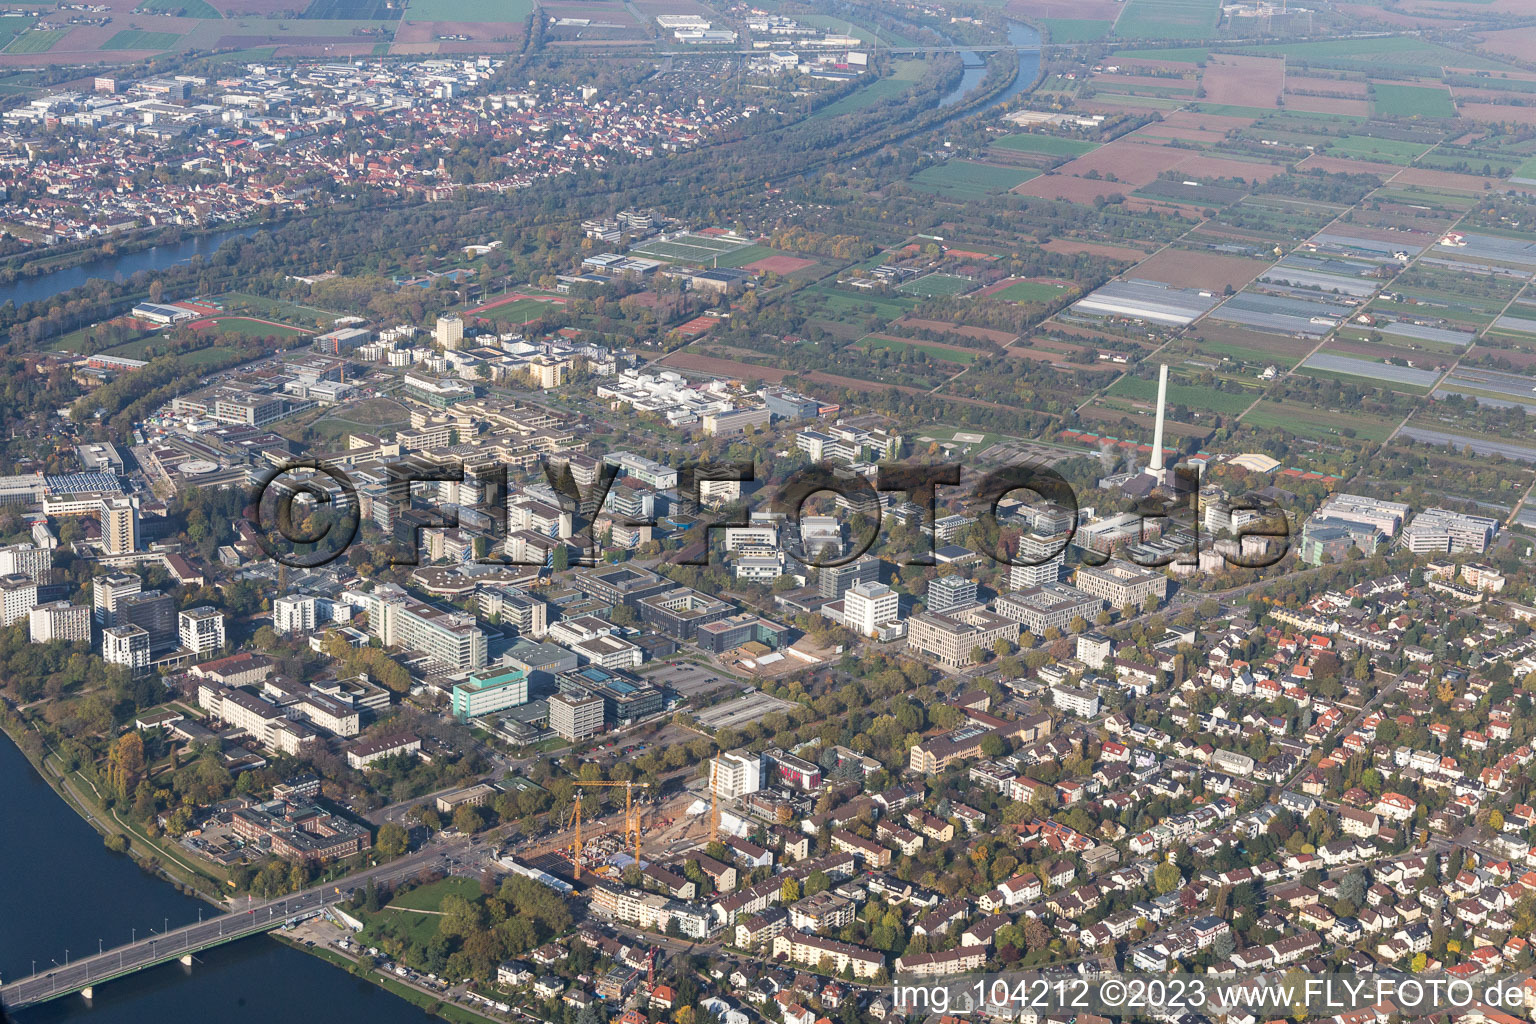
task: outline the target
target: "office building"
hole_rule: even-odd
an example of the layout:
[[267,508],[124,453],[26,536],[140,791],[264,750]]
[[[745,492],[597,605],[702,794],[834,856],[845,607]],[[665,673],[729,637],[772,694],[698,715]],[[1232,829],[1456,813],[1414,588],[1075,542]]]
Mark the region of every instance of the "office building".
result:
[[473,671],[485,668],[487,656],[486,637],[471,615],[442,609],[411,598],[399,587],[387,586],[361,597],[369,616],[368,631],[386,646],[421,652],[438,666],[450,671]]
[[1324,500],[1313,514],[1313,518],[1339,520],[1344,522],[1373,527],[1388,538],[1394,538],[1408,516],[1409,504],[1346,493],[1336,493]]
[[977,603],[977,583],[968,577],[957,575],[937,577],[929,582],[926,593],[926,602],[927,610],[934,613],[945,614]]
[[881,625],[899,619],[899,595],[887,585],[879,582],[866,582],[856,584],[847,590],[843,598],[843,624],[863,637],[872,637],[879,634]]
[[347,748],[346,755],[349,767],[360,770],[388,757],[418,754],[421,748],[420,739],[413,735],[406,734],[399,736],[372,740]]
[[248,734],[264,747],[294,756],[319,738],[314,730],[304,723],[290,719],[285,710],[247,691],[207,681],[199,683],[198,702],[212,717]]
[[93,612],[96,623],[103,626],[110,626],[118,624],[118,609],[122,599],[142,591],[142,579],[133,573],[112,573],[93,577],[92,586]]
[[722,799],[733,799],[758,791],[763,785],[764,765],[761,754],[742,751],[722,753],[710,762],[710,785],[713,792]]
[[181,647],[201,656],[218,650],[225,646],[225,618],[222,612],[207,604],[180,612],[178,616],[178,633]]
[[1061,583],[1049,583],[1000,596],[993,604],[998,614],[1019,623],[1037,638],[1043,636],[1047,630],[1053,628],[1063,632],[1067,631],[1074,619],[1081,618],[1091,624],[1104,605],[1102,599]]
[[1154,597],[1160,602],[1166,595],[1168,578],[1160,572],[1143,568],[1132,563],[1113,558],[1101,567],[1083,565],[1078,567],[1074,575],[1074,585],[1078,590],[1105,600],[1111,608],[1118,609],[1127,606],[1141,606],[1148,597]]
[[55,640],[70,642],[89,642],[91,635],[91,609],[82,605],[73,605],[66,601],[57,601],[34,607],[29,614],[29,638],[32,643],[45,643]]
[[700,626],[730,617],[737,609],[730,603],[688,588],[676,588],[640,600],[637,607],[641,620],[650,628],[680,641],[694,641]]
[[100,521],[102,550],[109,555],[130,554],[139,548],[139,502],[136,497],[121,495],[111,495],[100,498]]
[[604,702],[601,696],[589,693],[557,693],[549,698],[549,726],[558,736],[569,741],[580,741],[602,733],[604,726]]
[[1499,529],[1499,520],[1489,517],[1465,514],[1441,508],[1429,508],[1418,514],[1403,533],[1403,544],[1416,554],[1435,553],[1484,553]]
[[466,680],[453,685],[451,703],[453,715],[462,721],[526,704],[529,698],[527,677],[520,668],[504,668],[470,674]]
[[1067,538],[1064,534],[1044,537],[1031,533],[1020,536],[1016,554],[1016,563],[1009,568],[1009,587],[1016,591],[1059,582],[1063,572]]
[[880,560],[872,555],[865,555],[853,561],[839,566],[828,566],[818,569],[818,591],[821,597],[829,601],[842,598],[852,586],[862,583],[879,583],[880,571]]
[[102,658],[106,663],[125,667],[138,674],[148,670],[150,655],[150,640],[148,632],[141,627],[129,624],[109,627],[103,631]]
[[1017,623],[978,606],[974,606],[946,614],[921,613],[908,619],[908,646],[950,668],[963,668],[975,663],[975,652],[991,650],[999,638],[1013,644],[1019,638],[1019,627]]

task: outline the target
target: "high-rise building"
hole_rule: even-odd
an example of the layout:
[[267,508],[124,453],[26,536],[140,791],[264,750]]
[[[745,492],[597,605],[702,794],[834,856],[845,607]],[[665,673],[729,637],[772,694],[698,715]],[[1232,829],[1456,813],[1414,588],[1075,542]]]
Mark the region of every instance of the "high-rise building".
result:
[[41,548],[33,544],[16,544],[0,547],[0,576],[16,574],[27,575],[40,585],[48,585],[51,581],[52,552],[46,548]]
[[171,596],[155,589],[127,595],[118,602],[116,620],[118,624],[130,624],[139,626],[148,633],[151,650],[157,653],[172,649],[177,645],[179,635],[175,604]]
[[601,733],[604,727],[604,714],[605,702],[601,696],[595,693],[563,692],[551,696],[548,701],[549,713],[549,726],[560,737],[569,741],[580,741]]
[[93,610],[95,619],[98,624],[104,626],[118,625],[117,612],[121,601],[128,596],[139,593],[142,589],[142,579],[133,573],[112,573],[92,577]]
[[136,625],[111,626],[103,631],[102,657],[105,662],[126,667],[136,674],[147,671],[150,658],[150,637],[147,631]]
[[940,576],[929,582],[926,595],[927,610],[936,613],[945,613],[977,603],[977,581],[961,575]]
[[34,607],[29,614],[29,638],[32,643],[45,643],[55,640],[71,642],[89,642],[91,635],[91,609],[82,605],[73,605],[66,601],[57,601]]
[[318,610],[319,599],[312,595],[297,594],[278,597],[272,603],[273,630],[280,635],[295,634],[306,634],[314,631],[319,621]]
[[225,643],[225,616],[214,607],[205,605],[180,612],[178,618],[178,631],[181,647],[200,655],[219,650]]
[[464,330],[462,318],[456,314],[448,314],[437,318],[434,334],[434,339],[436,343],[445,349],[456,349],[460,347],[464,336]]
[[710,783],[713,792],[722,799],[733,799],[757,791],[762,787],[763,775],[763,760],[760,754],[742,751],[722,753],[711,762]]
[[880,560],[873,555],[865,555],[853,561],[842,565],[821,567],[818,571],[818,591],[821,597],[830,601],[842,598],[852,586],[862,583],[873,583],[879,581],[880,569]]
[[487,639],[472,615],[442,609],[410,598],[400,587],[384,587],[365,596],[369,632],[380,639],[384,645],[422,652],[439,665],[453,671],[477,670],[486,667]]
[[37,606],[38,585],[30,576],[19,573],[0,576],[0,624],[8,626],[27,618],[32,609]]
[[139,546],[139,500],[135,497],[120,494],[101,497],[100,516],[102,547],[108,555],[127,554],[136,551]]

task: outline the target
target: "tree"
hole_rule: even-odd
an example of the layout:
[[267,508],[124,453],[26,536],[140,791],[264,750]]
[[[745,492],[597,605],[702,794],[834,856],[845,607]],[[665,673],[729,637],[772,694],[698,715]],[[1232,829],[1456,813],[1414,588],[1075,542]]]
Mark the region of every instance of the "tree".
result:
[[1173,891],[1182,883],[1182,877],[1177,865],[1170,860],[1165,860],[1156,867],[1153,874],[1153,884],[1159,896]]
[[484,825],[484,818],[478,807],[467,804],[461,804],[453,812],[453,824],[461,833],[469,834],[479,831]]
[[381,856],[388,858],[398,857],[408,849],[408,834],[402,826],[393,822],[385,822],[379,829],[375,845]]
[[107,785],[118,799],[127,800],[137,785],[144,771],[145,763],[143,739],[136,729],[122,735],[113,746],[108,758]]
[[794,878],[786,878],[781,888],[781,902],[787,905],[798,901],[801,897],[801,887],[799,881]]

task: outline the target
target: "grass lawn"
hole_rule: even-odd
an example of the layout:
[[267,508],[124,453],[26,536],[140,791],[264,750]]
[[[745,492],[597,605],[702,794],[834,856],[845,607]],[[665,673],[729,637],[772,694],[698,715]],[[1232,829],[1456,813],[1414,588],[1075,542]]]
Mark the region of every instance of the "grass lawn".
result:
[[160,51],[167,50],[176,45],[182,36],[176,33],[129,29],[117,33],[100,46],[102,51],[123,50],[153,50]]
[[[876,38],[876,33],[871,29],[843,18],[829,15],[796,14],[796,21],[823,29],[833,34],[854,36],[867,45],[872,45]],[[878,40],[886,45],[907,46],[914,45],[914,41],[908,37],[882,28],[878,33]]]
[[915,174],[911,180],[916,188],[948,198],[972,200],[1007,191],[1016,186],[1037,176],[1040,172],[1034,169],[995,166],[965,160],[951,159],[941,164],[930,166]]
[[1077,157],[1097,149],[1099,144],[1083,140],[1032,133],[1022,133],[1002,137],[992,143],[995,147],[1019,152],[1043,154],[1052,156]]
[[1063,285],[1029,281],[1018,281],[988,297],[1013,302],[1040,302],[1054,299],[1067,290]]
[[449,895],[458,895],[467,899],[477,898],[481,893],[478,880],[458,877],[448,877],[414,889],[393,899],[389,905],[392,908],[400,908],[412,910],[440,910],[443,898]]
[[1449,90],[1438,87],[1424,87],[1379,83],[1372,83],[1372,110],[1378,116],[1452,118],[1457,115]]
[[719,267],[739,268],[762,259],[782,254],[767,246],[754,244],[735,249],[718,257],[717,263]]
[[222,19],[222,14],[205,0],[140,0],[137,6],[140,9],[161,12],[181,11],[184,17],[200,19]]
[[1083,19],[1045,18],[1043,22],[1049,32],[1049,40],[1054,43],[1094,42],[1106,38],[1113,26],[1113,22],[1101,20]]
[[42,53],[50,50],[70,31],[65,29],[43,30],[32,29],[13,36],[10,43],[4,50],[8,53]]
[[815,296],[825,300],[825,308],[834,314],[863,316],[871,312],[889,319],[895,319],[910,311],[916,304],[915,300],[906,298],[894,298],[846,291],[828,286],[817,286],[800,293],[809,296]]
[[1513,177],[1530,180],[1536,180],[1536,156],[1528,159],[1518,166],[1513,173]]
[[923,351],[929,358],[959,364],[967,364],[973,363],[977,355],[916,341],[908,341],[887,337],[872,337],[865,339],[872,348],[882,348],[895,350],[906,349]]
[[1178,39],[1201,40],[1211,38],[1220,15],[1220,0],[1131,0],[1115,23],[1114,30],[1117,37],[1129,39]]
[[924,62],[919,60],[898,61],[893,75],[861,86],[851,93],[820,109],[812,116],[817,117],[831,117],[857,111],[880,101],[900,96],[911,88],[914,81],[920,78]]
[[531,14],[534,7],[532,0],[409,0],[403,20],[418,21],[452,21],[518,23],[524,21]]
[[975,288],[976,282],[967,278],[943,273],[934,273],[898,286],[898,291],[905,294],[927,297],[932,296],[950,296],[962,294]]
[[537,319],[556,307],[555,304],[530,298],[521,298],[509,303],[476,313],[466,315],[481,318],[500,323],[521,323],[527,320]]

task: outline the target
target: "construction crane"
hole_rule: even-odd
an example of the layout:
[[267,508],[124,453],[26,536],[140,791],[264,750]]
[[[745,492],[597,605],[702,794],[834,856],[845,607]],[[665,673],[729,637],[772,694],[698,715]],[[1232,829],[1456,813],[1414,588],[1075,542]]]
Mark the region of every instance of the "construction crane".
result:
[[[640,808],[633,802],[633,791],[637,788],[643,789],[651,787],[651,783],[627,781],[575,781],[573,785],[579,787],[623,787],[625,791],[624,837],[626,845],[633,839],[635,861],[638,868],[641,855],[641,839]],[[581,872],[581,841],[580,818],[582,794],[579,790],[574,795],[574,804],[572,814],[575,829],[572,853],[575,877],[579,880]]]

